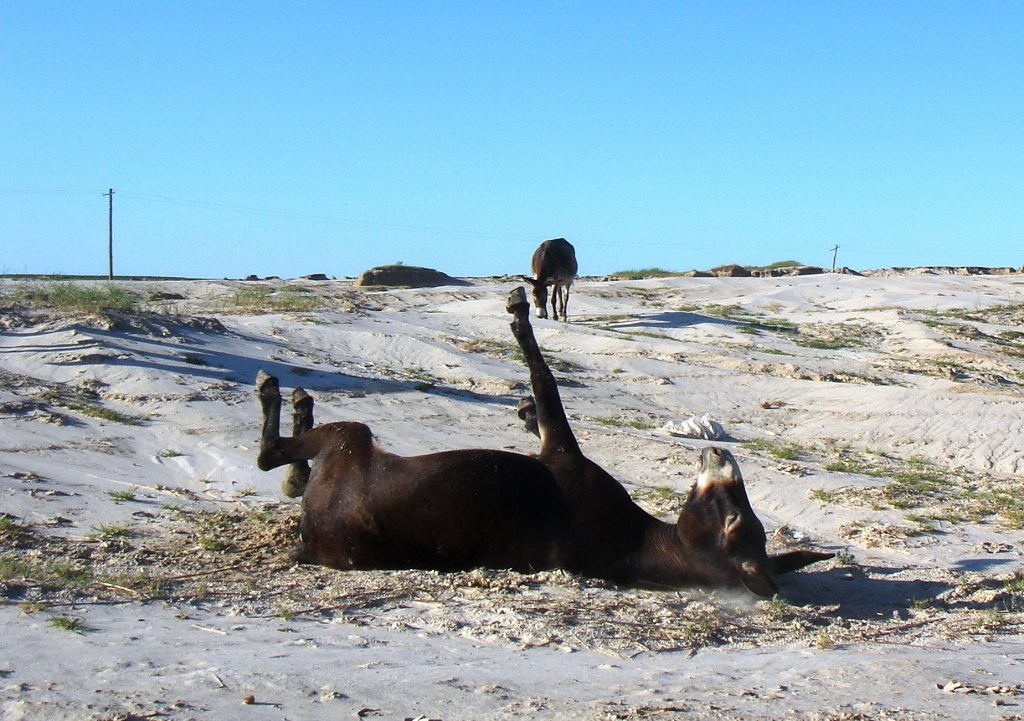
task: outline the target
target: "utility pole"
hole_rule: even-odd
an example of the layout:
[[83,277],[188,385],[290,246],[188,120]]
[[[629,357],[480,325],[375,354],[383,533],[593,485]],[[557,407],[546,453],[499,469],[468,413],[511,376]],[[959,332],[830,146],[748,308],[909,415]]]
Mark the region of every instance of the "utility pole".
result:
[[105,195],[108,197],[108,280],[113,280],[114,275],[113,266],[113,197],[115,192],[111,187]]
[[833,253],[832,270],[833,274],[835,271],[835,269],[837,252],[839,248],[838,244],[831,249]]

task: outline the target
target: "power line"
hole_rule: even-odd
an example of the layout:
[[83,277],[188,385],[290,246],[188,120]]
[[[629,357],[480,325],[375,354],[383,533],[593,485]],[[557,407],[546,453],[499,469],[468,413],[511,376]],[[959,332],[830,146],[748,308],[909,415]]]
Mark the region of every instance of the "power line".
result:
[[76,194],[85,195],[93,195],[102,191],[95,189],[6,189],[0,188],[0,194],[43,195],[72,195]]
[[122,198],[135,199],[182,206],[220,210],[246,214],[297,220],[311,221],[359,227],[382,228],[446,235],[457,235],[488,238],[502,240],[536,240],[535,236],[496,233],[487,231],[465,230],[389,222],[372,221],[334,216],[268,209],[208,201],[203,201],[143,193],[121,192]]

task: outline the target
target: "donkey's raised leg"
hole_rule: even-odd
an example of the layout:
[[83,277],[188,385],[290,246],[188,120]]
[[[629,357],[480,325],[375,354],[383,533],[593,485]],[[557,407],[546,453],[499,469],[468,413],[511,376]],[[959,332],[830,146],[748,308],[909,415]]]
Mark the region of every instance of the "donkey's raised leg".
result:
[[289,464],[288,474],[282,484],[282,491],[289,497],[301,496],[309,477],[308,455],[295,441],[313,426],[313,399],[301,389],[293,391],[293,437],[287,438],[280,437],[280,415],[282,399],[277,378],[261,371],[257,374],[256,385],[262,409],[263,421],[257,465],[262,470],[268,470]]
[[[292,393],[293,417],[293,438],[297,438],[312,428],[314,423],[313,414],[314,399],[300,387],[296,387]],[[308,461],[303,459],[290,464],[285,478],[282,482],[281,488],[284,495],[291,498],[302,496],[310,476],[310,466]]]
[[518,287],[511,292],[506,307],[507,311],[514,316],[510,327],[523,353],[529,370],[536,411],[537,424],[541,441],[541,455],[555,452],[580,455],[580,450],[564,411],[555,379],[543,357],[534,335],[529,319],[530,306],[524,288]]

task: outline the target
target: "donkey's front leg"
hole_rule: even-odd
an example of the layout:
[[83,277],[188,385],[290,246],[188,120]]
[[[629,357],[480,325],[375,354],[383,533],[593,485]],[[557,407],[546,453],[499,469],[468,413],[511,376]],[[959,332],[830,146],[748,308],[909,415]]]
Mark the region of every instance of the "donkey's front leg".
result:
[[529,371],[535,402],[537,421],[541,443],[541,453],[557,452],[580,453],[579,448],[564,411],[555,379],[544,359],[536,340],[529,319],[529,304],[524,288],[518,287],[510,293],[506,308],[513,317],[511,329],[524,355]]
[[[292,393],[293,419],[293,440],[312,428],[314,423],[313,414],[314,399],[303,389],[297,386]],[[282,492],[286,497],[293,498],[302,496],[310,476],[310,466],[308,461],[304,459],[290,463],[286,476],[281,485]]]

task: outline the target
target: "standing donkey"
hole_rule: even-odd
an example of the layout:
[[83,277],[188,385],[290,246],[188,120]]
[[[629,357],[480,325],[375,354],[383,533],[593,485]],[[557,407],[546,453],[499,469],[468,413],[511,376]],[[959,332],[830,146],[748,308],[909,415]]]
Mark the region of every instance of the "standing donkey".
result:
[[520,276],[531,285],[538,318],[547,318],[548,286],[551,286],[551,306],[553,319],[558,320],[560,316],[563,321],[567,320],[567,309],[570,286],[577,274],[578,268],[574,247],[562,237],[543,241],[534,252],[531,262],[531,270],[536,277]]
[[341,569],[416,568],[444,571],[483,567],[532,572],[556,568],[625,585],[673,588],[686,586],[743,587],[762,597],[777,593],[776,576],[834,555],[804,550],[768,556],[764,529],[749,503],[738,465],[729,450],[706,447],[700,455],[698,476],[675,523],[660,522],[634,503],[622,485],[582,453],[565,415],[556,382],[541,353],[529,321],[529,304],[522,288],[514,289],[506,307],[513,317],[511,328],[529,367],[541,451],[536,457],[496,450],[456,450],[409,457],[396,456],[377,446],[367,425],[356,422],[339,422],[313,427],[313,399],[300,389],[293,391],[293,436],[279,436],[281,397],[277,380],[261,371],[256,381],[264,418],[258,465],[263,471],[290,464],[283,489],[287,496],[303,496],[298,559]]

